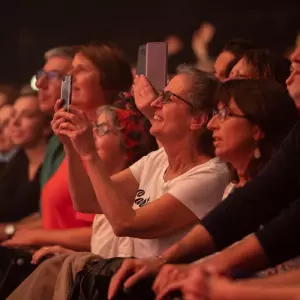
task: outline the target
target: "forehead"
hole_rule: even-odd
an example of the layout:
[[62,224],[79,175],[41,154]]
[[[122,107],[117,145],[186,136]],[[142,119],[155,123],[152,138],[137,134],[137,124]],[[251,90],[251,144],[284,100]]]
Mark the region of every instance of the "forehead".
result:
[[215,69],[220,69],[225,70],[230,62],[235,58],[234,54],[228,51],[224,51],[220,53],[216,60],[214,65]]
[[102,111],[98,117],[97,120],[97,124],[108,123],[112,125],[112,117],[111,113],[106,111]]
[[14,107],[14,109],[18,111],[23,110],[39,110],[39,105],[37,97],[33,96],[25,96],[17,99],[13,107]]
[[5,105],[7,106],[3,106],[0,110],[0,121],[6,120],[7,119],[11,117],[13,113],[13,107],[9,105]]
[[83,54],[79,52],[79,53],[76,54],[72,62],[72,65],[73,67],[77,65],[82,65],[91,67],[95,67],[92,61],[89,59]]
[[185,74],[181,74],[174,76],[170,81],[168,85],[166,86],[165,90],[167,90],[175,93],[180,95],[188,92],[192,89],[192,83],[189,75]]
[[231,97],[228,103],[228,104],[225,105],[222,101],[222,100],[219,101],[217,106],[218,106],[219,110],[220,109],[226,106],[227,107],[233,112],[236,113],[242,113],[241,109],[238,106],[233,97]]
[[65,73],[70,69],[72,60],[71,59],[66,57],[61,57],[55,56],[50,58],[49,57],[46,62],[43,69],[46,71],[50,71],[55,70]]

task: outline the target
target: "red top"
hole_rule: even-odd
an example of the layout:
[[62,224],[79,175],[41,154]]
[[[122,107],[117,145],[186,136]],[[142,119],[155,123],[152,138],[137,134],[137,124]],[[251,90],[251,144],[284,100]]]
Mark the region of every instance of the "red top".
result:
[[58,169],[54,174],[47,182],[42,189],[41,198],[41,208],[43,228],[46,229],[63,229],[79,227],[86,227],[91,225],[95,216],[91,214],[83,214],[75,211],[73,207],[71,197],[68,186],[68,170],[67,159],[65,158],[61,164]]

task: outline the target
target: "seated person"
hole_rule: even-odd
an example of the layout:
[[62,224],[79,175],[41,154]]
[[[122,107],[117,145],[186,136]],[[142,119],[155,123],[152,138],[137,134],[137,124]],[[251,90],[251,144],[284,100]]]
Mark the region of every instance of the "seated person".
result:
[[274,80],[286,87],[285,83],[290,74],[290,63],[287,59],[280,55],[267,49],[249,49],[242,57],[233,67],[230,73],[229,78],[236,77],[240,77],[250,79],[265,79]]
[[[58,245],[76,250],[90,251],[90,239],[94,215],[83,214],[77,213],[73,207],[68,182],[68,171],[69,165],[67,157],[64,157],[57,170],[43,186],[41,193],[41,209],[42,221],[39,228],[17,230],[13,238],[2,244],[8,247],[31,247],[38,248],[42,246],[47,246]],[[90,45],[79,47],[73,60],[71,73],[73,77],[72,104],[76,107],[81,109],[88,116],[89,124],[97,119],[96,111],[99,106],[114,102],[118,97],[119,92],[125,90],[129,90],[132,83],[132,77],[130,67],[125,60],[123,53],[118,49],[102,44],[98,45]],[[47,76],[44,74],[38,81],[40,85],[46,84]]]
[[[214,131],[216,154],[230,161],[239,160],[237,154],[230,158],[225,151],[234,146],[239,134],[247,132],[246,128],[242,131],[236,129],[235,139],[226,140],[225,129],[231,124],[246,122],[245,117],[239,117],[237,111],[232,112],[234,100],[242,111],[250,108],[249,103],[253,104],[255,110],[251,110],[248,121],[253,126],[250,132],[259,137],[258,142],[254,143],[250,163],[242,162],[238,169],[238,163],[233,163],[239,174],[246,175],[247,180],[255,182],[259,186],[258,178],[262,178],[264,172],[260,175],[252,174],[253,170],[259,171],[271,156],[281,140],[297,119],[296,107],[288,96],[286,90],[275,82],[271,83],[255,81],[230,80],[221,87],[220,92],[217,96],[219,101],[219,107],[223,107],[227,102],[231,107],[231,111],[216,114],[216,117],[211,120],[208,125]],[[115,277],[111,284],[110,296],[114,295],[118,286],[133,270],[135,274],[125,282],[125,287],[129,287],[141,278],[160,269],[163,262],[191,262],[198,256],[202,257],[222,248],[218,245],[215,249],[212,238],[202,225],[197,225],[182,241],[163,253],[159,258],[146,260],[129,260],[125,262]],[[232,223],[233,209],[232,199],[244,200],[236,197],[245,190],[253,184],[247,183],[244,188],[239,188],[205,218],[202,224],[209,221],[212,228],[213,220],[217,223],[218,231],[214,226],[214,232],[221,231],[218,235],[218,240],[223,243],[236,242],[238,238],[232,239],[233,234],[238,234],[247,227],[246,235],[252,232],[248,229],[256,230],[267,221],[257,221],[269,216],[264,209],[265,217],[261,211],[261,219],[252,207],[259,209],[260,202],[252,195],[247,196],[247,208],[243,215],[244,220],[240,219],[239,213],[242,209],[238,202],[234,213],[240,221]],[[248,256],[249,252],[244,248],[239,252],[235,251],[234,256],[229,254],[232,249],[228,249],[226,257],[224,251],[203,261],[200,265],[214,261],[216,266],[223,266],[222,272],[235,267],[234,263],[240,262],[243,255]],[[157,278],[157,292],[161,291],[163,287],[179,273],[174,265],[175,271],[164,271]],[[250,97],[251,93],[253,98],[257,97],[260,101],[245,101],[246,105],[239,99]],[[248,82],[258,83],[255,91],[254,87],[247,89]],[[241,249],[239,243],[231,247]],[[239,93],[239,81],[241,86],[245,85]],[[255,124],[259,124],[260,132]],[[251,115],[255,111],[257,116]],[[252,214],[249,214],[250,206]],[[218,217],[214,216],[218,211]],[[258,146],[259,152],[255,151]],[[228,208],[228,212],[224,207]]]
[[37,96],[33,94],[29,94],[18,97],[13,106],[8,129],[12,143],[19,148],[17,153],[8,164],[5,170],[0,177],[0,190],[1,206],[0,210],[1,234],[2,240],[14,234],[14,228],[10,224],[20,220],[39,210],[39,206],[40,186],[39,181],[40,171],[43,161],[47,142],[51,132],[50,125],[45,116],[39,109]]
[[10,137],[9,130],[9,121],[12,116],[13,112],[13,108],[12,105],[6,104],[7,105],[3,105],[0,109],[0,175],[1,177],[1,173],[5,170],[5,168],[10,160],[14,157],[17,152],[17,149],[12,142]]
[[[131,165],[143,156],[147,154],[152,147],[145,137],[148,135],[148,127],[143,116],[130,110],[125,110],[119,109],[109,106],[101,106],[97,112],[98,116],[97,121],[94,125],[94,137],[98,155],[100,156],[105,165],[105,169],[112,175],[121,171]],[[86,249],[90,247],[90,251],[103,257],[112,257],[116,256],[125,257],[130,257],[134,254],[132,244],[128,238],[119,239],[114,233],[104,214],[100,214],[95,217],[93,225],[93,231],[88,237],[90,242]],[[34,254],[32,262],[37,263],[43,256],[51,254],[64,253],[71,253],[70,249],[67,249],[57,246],[51,247],[43,247]],[[77,187],[83,182],[79,181],[77,184],[72,182],[73,193],[80,193],[81,189]],[[84,168],[80,163],[75,171],[71,165],[72,173],[85,172]],[[74,176],[70,176],[69,181],[74,181]]]
[[214,75],[218,78],[223,81],[223,80],[227,79],[234,65],[239,61],[246,51],[252,48],[254,48],[254,45],[249,41],[241,39],[232,39],[226,43],[224,47],[217,57],[214,64]]

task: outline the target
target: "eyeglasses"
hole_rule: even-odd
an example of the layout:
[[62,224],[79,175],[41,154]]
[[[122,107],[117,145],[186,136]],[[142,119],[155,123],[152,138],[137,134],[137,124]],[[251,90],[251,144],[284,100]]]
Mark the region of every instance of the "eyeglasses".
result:
[[165,104],[170,101],[171,101],[170,97],[173,96],[174,96],[184,102],[192,108],[193,108],[193,105],[189,102],[183,98],[170,91],[163,91],[158,95],[159,99],[161,96],[162,100],[161,100],[163,104]]
[[222,123],[230,117],[242,118],[250,120],[248,116],[239,115],[234,113],[230,111],[228,107],[223,107],[222,109],[218,110],[213,110],[213,117],[217,117]]
[[43,77],[50,81],[53,80],[61,79],[63,76],[60,72],[56,71],[51,71],[47,72],[43,70],[39,70],[36,74],[36,80],[38,80],[42,78]]

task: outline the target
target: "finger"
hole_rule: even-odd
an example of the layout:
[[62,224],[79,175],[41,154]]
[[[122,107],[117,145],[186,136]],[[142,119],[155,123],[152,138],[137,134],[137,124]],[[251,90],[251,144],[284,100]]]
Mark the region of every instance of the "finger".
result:
[[140,281],[145,278],[146,278],[150,275],[148,271],[148,267],[146,266],[142,268],[137,272],[128,278],[124,283],[124,287],[125,289],[129,289],[135,285]]
[[51,125],[53,130],[54,131],[58,129],[61,123],[65,122],[65,119],[60,117],[58,119],[54,120],[51,121]]
[[58,129],[56,133],[56,135],[63,135],[69,137],[71,140],[74,136],[74,132],[67,129]]
[[125,260],[121,267],[117,272],[111,279],[108,291],[108,299],[112,299],[117,293],[121,285],[124,281],[133,271],[133,264],[130,262],[127,263],[126,260]]
[[160,292],[157,294],[155,300],[161,300],[168,296],[169,294],[174,292],[177,291],[181,291],[185,283],[185,280],[179,280],[181,281],[174,282],[170,284]]
[[61,123],[60,124],[58,130],[65,129],[63,130],[67,130],[71,132],[78,131],[78,126],[75,125],[69,122],[63,122]]
[[44,247],[40,249],[33,254],[31,263],[33,264],[37,264],[38,262],[42,258],[50,252],[48,252],[49,248],[48,247]]
[[80,109],[72,105],[70,105],[70,112],[76,116],[79,118],[77,119],[88,121],[89,123],[89,121],[85,113]]
[[58,99],[55,104],[54,109],[55,112],[59,111],[62,107],[63,101],[62,99]]

